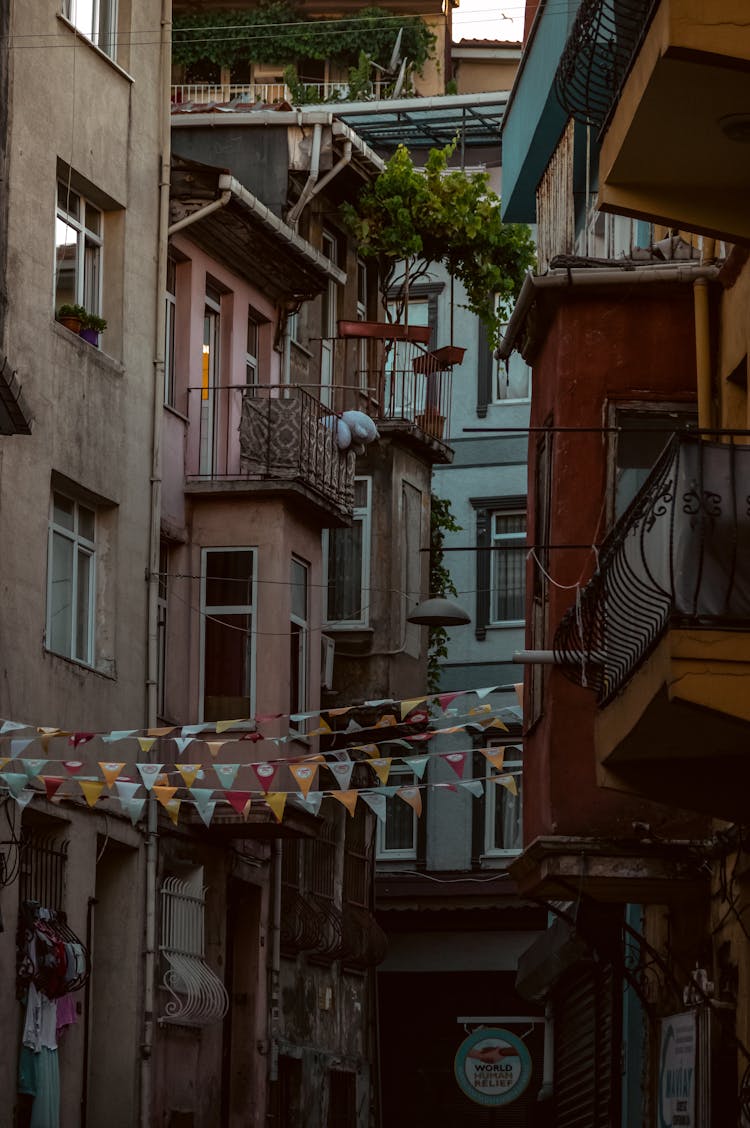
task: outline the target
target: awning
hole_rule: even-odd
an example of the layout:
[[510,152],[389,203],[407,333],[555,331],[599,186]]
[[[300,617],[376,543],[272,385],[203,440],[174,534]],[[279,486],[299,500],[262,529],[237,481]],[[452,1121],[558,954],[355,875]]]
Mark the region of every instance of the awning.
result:
[[31,423],[30,414],[24,401],[16,373],[12,368],[6,356],[0,363],[0,434],[6,435],[21,434],[31,435]]

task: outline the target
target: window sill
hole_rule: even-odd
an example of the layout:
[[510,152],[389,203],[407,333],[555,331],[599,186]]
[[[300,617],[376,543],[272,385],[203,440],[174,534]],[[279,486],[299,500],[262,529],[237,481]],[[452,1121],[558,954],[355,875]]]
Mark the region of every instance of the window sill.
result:
[[290,340],[290,345],[299,352],[307,358],[311,360],[313,359],[313,353],[301,343],[293,339]]
[[134,78],[110,56],[85,35],[62,13],[58,11],[57,19],[73,33],[79,41],[85,44],[126,80],[130,84],[134,83]]
[[486,624],[486,630],[491,631],[511,629],[516,630],[525,626],[525,622],[524,618],[519,620],[512,620],[489,623]]
[[113,357],[94,346],[63,326],[58,321],[53,321],[53,332],[71,346],[77,349],[80,356],[89,358],[90,362],[112,375],[122,377],[125,372],[124,365]]
[[79,671],[91,674],[110,682],[117,682],[117,677],[114,671],[115,667],[114,660],[108,660],[107,664],[111,669],[105,669],[92,666],[84,662],[50,650],[45,647],[43,652],[51,658],[75,669]]
[[505,869],[516,859],[522,855],[522,849],[517,850],[499,851],[490,853],[486,853],[480,856],[479,863],[481,869]]
[[163,407],[165,411],[174,416],[187,425],[190,423],[189,418],[177,409],[168,403],[164,403]]

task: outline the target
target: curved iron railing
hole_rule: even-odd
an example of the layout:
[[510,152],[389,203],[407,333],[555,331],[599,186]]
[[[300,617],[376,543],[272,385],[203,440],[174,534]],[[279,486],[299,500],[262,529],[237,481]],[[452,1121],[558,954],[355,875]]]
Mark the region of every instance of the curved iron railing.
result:
[[598,570],[560,622],[553,644],[556,659],[571,680],[595,690],[601,705],[611,700],[653,648],[669,626],[747,628],[750,623],[750,446],[703,441],[695,435],[673,437],[634,501],[611,532],[600,551]]
[[598,126],[605,122],[630,68],[634,56],[656,7],[656,0],[582,0],[555,75],[555,91],[561,105],[572,118]]

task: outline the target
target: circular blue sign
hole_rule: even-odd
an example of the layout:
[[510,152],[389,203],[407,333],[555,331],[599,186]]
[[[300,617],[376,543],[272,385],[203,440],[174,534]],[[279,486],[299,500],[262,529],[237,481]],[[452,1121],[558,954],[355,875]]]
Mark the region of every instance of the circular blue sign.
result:
[[527,1088],[531,1078],[532,1068],[531,1058],[524,1042],[511,1032],[501,1028],[484,1027],[476,1030],[463,1041],[455,1056],[454,1071],[457,1082],[464,1094],[476,1103],[486,1107],[498,1107],[515,1101]]

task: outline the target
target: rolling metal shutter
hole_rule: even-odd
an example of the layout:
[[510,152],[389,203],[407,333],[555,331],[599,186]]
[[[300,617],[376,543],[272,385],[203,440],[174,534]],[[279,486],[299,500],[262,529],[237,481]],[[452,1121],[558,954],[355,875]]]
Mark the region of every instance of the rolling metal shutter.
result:
[[591,964],[578,966],[562,979],[554,995],[555,1049],[554,1079],[556,1111],[556,1128],[610,1128],[619,1121],[619,1070],[615,1068],[616,997],[614,977],[610,965]]

